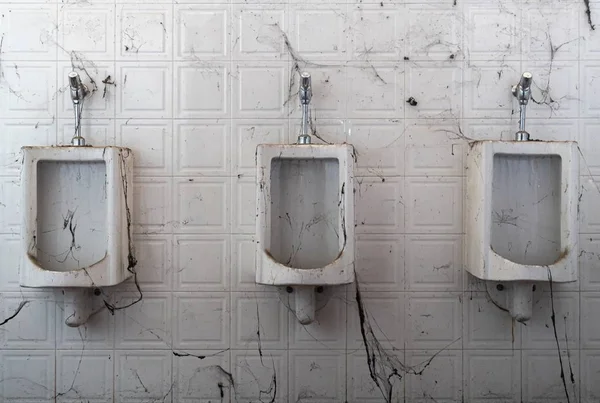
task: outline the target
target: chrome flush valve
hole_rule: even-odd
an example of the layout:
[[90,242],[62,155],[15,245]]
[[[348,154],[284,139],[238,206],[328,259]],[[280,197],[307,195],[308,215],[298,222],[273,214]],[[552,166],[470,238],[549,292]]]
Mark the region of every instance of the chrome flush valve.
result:
[[512,87],[512,93],[519,103],[519,110],[520,114],[519,121],[519,130],[515,136],[517,141],[525,141],[529,140],[529,133],[525,129],[526,107],[531,97],[532,74],[529,72],[524,72],[518,84]]
[[312,98],[311,77],[310,73],[306,72],[302,72],[300,76],[299,98],[302,109],[301,128],[301,132],[298,138],[298,144],[311,144],[311,138],[309,134],[310,118],[309,104]]
[[81,135],[81,116],[83,108],[83,104],[85,97],[88,93],[88,89],[82,82],[78,73],[73,71],[68,74],[70,89],[70,94],[74,109],[75,121],[75,132],[71,142],[72,145],[77,146],[85,146],[85,140]]

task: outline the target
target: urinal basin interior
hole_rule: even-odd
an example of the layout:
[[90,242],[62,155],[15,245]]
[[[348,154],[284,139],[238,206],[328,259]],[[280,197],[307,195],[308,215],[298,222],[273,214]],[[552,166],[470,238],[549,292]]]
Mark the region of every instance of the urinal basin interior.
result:
[[344,234],[341,225],[340,208],[341,200],[338,188],[339,180],[339,163],[337,159],[329,158],[317,159],[295,158],[274,158],[271,163],[271,218],[270,223],[271,239],[269,251],[272,257],[278,262],[297,269],[314,269],[324,267],[335,260],[344,244],[340,242],[340,234]]
[[104,161],[48,161],[40,160],[37,164],[37,210],[35,256],[38,264],[46,270],[55,271],[71,271],[91,266],[104,258],[107,252],[107,208],[106,165]]
[[561,241],[561,169],[562,163],[560,155],[539,155],[495,154],[493,158],[492,200],[491,219],[491,247],[494,252],[506,259],[522,265],[551,265],[560,259],[564,247]]

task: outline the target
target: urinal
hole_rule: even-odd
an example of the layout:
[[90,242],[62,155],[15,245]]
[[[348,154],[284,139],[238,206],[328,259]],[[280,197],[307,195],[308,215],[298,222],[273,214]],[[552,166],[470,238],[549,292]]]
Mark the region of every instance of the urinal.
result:
[[[130,149],[119,147],[94,147],[85,145],[85,140],[81,137],[78,117],[72,145],[68,146],[22,147],[23,159],[21,176],[23,212],[21,238],[22,257],[20,267],[20,286],[25,287],[59,287],[65,290],[65,308],[68,312],[66,324],[70,326],[80,326],[92,313],[90,294],[93,289],[119,284],[133,275],[135,263],[131,235],[131,222],[133,162],[133,154]],[[77,75],[76,85],[81,85]]]
[[524,322],[532,316],[532,287],[534,282],[571,282],[577,280],[578,266],[578,223],[579,157],[577,143],[572,141],[529,141],[529,136],[524,127],[524,105],[522,104],[521,126],[515,141],[477,141],[470,143],[467,158],[467,173],[465,259],[467,271],[479,279],[504,282],[509,286],[508,310],[517,321]]
[[311,323],[315,317],[315,289],[320,286],[348,284],[354,281],[354,243],[353,146],[346,144],[324,145],[311,144],[308,132],[308,102],[310,98],[310,76],[304,72],[302,76],[301,97],[303,104],[303,120],[302,131],[297,144],[259,144],[256,151],[257,171],[257,208],[256,283],[277,286],[291,286],[295,295],[295,314],[302,324]]

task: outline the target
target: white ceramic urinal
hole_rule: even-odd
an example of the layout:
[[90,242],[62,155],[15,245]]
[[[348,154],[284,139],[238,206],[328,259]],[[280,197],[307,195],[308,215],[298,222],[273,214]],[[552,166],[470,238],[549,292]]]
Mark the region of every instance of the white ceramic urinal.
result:
[[354,236],[353,147],[347,144],[329,145],[296,144],[292,145],[264,144],[257,147],[257,260],[256,283],[277,286],[290,286],[294,287],[296,316],[301,323],[308,324],[315,319],[315,286],[347,284],[354,281]]
[[465,261],[467,270],[479,279],[506,282],[510,286],[508,308],[512,316],[520,322],[531,318],[532,306],[532,283],[548,281],[559,282],[569,282],[577,280],[578,264],[578,228],[579,156],[576,142],[541,141],[477,141],[470,144],[467,157],[467,176]]
[[118,147],[63,146],[57,147],[23,147],[23,165],[21,181],[23,192],[22,245],[22,258],[20,268],[20,284],[24,287],[59,287],[65,289],[65,309],[69,309],[67,325],[77,326],[85,322],[91,313],[89,294],[92,288],[116,285],[132,276],[135,263],[132,246],[131,225],[133,154],[130,149]]

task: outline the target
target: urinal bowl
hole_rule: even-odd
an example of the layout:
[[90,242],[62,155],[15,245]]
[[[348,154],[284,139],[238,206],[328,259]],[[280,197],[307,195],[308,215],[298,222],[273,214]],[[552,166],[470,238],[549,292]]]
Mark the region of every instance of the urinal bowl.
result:
[[88,293],[82,289],[112,286],[120,283],[132,276],[135,263],[131,234],[131,220],[133,164],[133,155],[130,149],[118,147],[23,147],[23,165],[21,178],[23,211],[21,241],[20,286],[25,287],[62,287],[66,293],[65,302],[76,311],[71,317],[77,322],[84,321],[89,316],[86,311],[89,304],[85,299]]
[[292,286],[296,297],[296,314],[301,323],[310,323],[314,318],[314,287],[347,284],[354,281],[354,240],[353,149],[351,145],[293,145],[265,144],[257,147],[257,218],[256,283],[277,286]]
[[579,156],[576,142],[512,141],[477,141],[470,144],[467,156],[467,174],[465,256],[466,270],[476,277],[485,280],[507,282],[509,289],[509,309],[514,317],[522,321],[530,319],[532,306],[532,282],[571,282],[577,280],[578,264],[578,224]]

